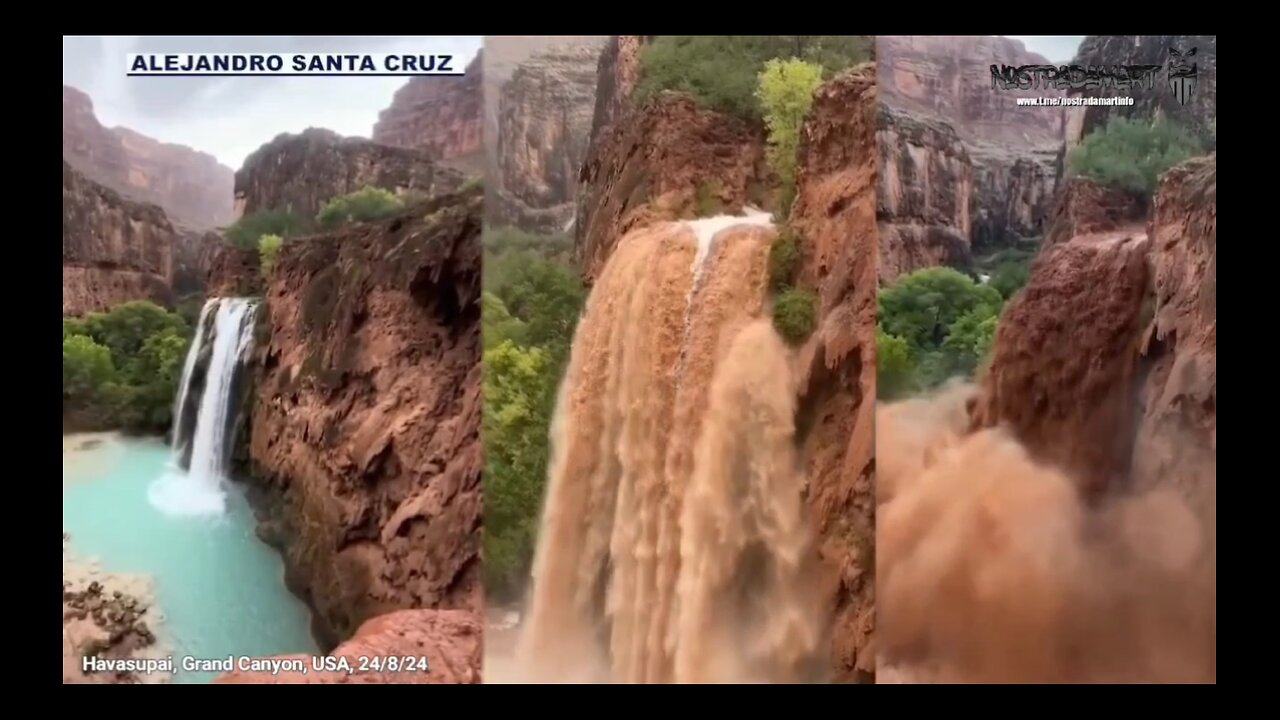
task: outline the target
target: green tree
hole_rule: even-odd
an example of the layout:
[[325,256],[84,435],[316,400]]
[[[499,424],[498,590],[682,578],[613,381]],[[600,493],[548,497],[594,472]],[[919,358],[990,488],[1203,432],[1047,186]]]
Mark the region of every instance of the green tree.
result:
[[322,229],[331,230],[350,222],[365,222],[383,218],[401,211],[404,207],[403,200],[387,190],[370,186],[366,186],[359,190],[330,200],[322,207],[317,216],[317,222]]
[[1004,299],[1009,299],[1026,284],[1029,278],[1029,267],[1027,261],[1006,261],[997,267],[988,280],[988,284],[999,292]]
[[761,109],[755,94],[759,72],[768,60],[795,58],[821,66],[825,76],[868,59],[872,42],[868,36],[660,36],[645,46],[641,55],[641,77],[633,97],[638,103],[643,103],[665,89],[689,93],[704,107],[749,119],[759,119]]
[[955,375],[971,375],[989,351],[1003,301],[999,292],[991,286],[978,283],[968,276],[951,268],[939,267],[920,270],[903,277],[894,285],[881,291],[879,298],[879,327],[882,333],[905,342],[914,377],[911,383],[894,385],[890,380],[890,391],[902,392],[905,388],[928,389]]
[[550,356],[541,348],[521,348],[509,339],[484,352],[484,392],[483,429],[486,451],[485,498],[485,567],[490,589],[500,594],[513,591],[530,568],[535,543],[537,518],[547,471],[549,424],[556,378]]
[[76,334],[66,335],[64,326],[63,363],[63,389],[64,405],[69,401],[75,405],[88,405],[97,400],[102,387],[115,379],[115,370],[109,349],[84,335]]
[[1089,178],[1103,185],[1129,191],[1144,196],[1149,196],[1153,193],[1160,175],[1169,168],[1203,152],[1198,138],[1161,116],[1151,123],[1136,119],[1113,117],[1104,128],[1091,132],[1070,154],[1068,164],[1072,174]]
[[[814,92],[822,82],[822,67],[799,59],[781,60],[773,59],[766,62],[759,76],[756,94],[768,132],[767,159],[784,187],[793,189],[795,185],[795,172],[801,127],[812,105]],[[784,213],[789,212],[789,206],[784,209]],[[794,189],[790,194],[794,197]]]
[[771,245],[769,261],[770,285],[775,291],[780,291],[790,286],[798,269],[801,258],[796,235],[789,227],[784,226]]
[[482,313],[484,350],[489,350],[507,341],[512,341],[518,345],[524,342],[526,335],[526,327],[523,321],[512,316],[501,299],[494,293],[485,290],[482,295]]
[[115,366],[129,382],[146,380],[146,370],[140,361],[144,345],[151,336],[170,332],[183,337],[188,334],[188,327],[181,317],[149,301],[132,301],[117,306],[104,313],[91,313],[84,318],[84,323],[89,335],[97,342],[109,348]]
[[798,345],[805,341],[814,330],[816,323],[816,311],[817,299],[814,292],[806,288],[791,288],[780,293],[775,300],[773,314],[773,325],[778,332],[789,344]]
[[227,229],[224,234],[228,242],[237,247],[248,250],[259,249],[259,239],[265,235],[273,235],[285,238],[300,234],[305,227],[301,218],[289,212],[276,210],[265,210],[243,217]]
[[905,339],[877,330],[877,399],[894,400],[916,391],[916,373],[909,346]]
[[268,234],[260,237],[259,242],[260,270],[264,279],[268,278],[278,256],[283,240],[281,236],[273,234]]

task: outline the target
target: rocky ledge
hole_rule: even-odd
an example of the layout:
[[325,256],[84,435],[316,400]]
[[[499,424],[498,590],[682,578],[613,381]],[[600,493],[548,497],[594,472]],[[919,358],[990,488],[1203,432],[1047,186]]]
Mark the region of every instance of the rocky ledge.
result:
[[259,329],[249,451],[255,483],[269,499],[261,505],[266,533],[280,545],[286,562],[286,582],[314,607],[314,632],[324,648],[333,647],[374,616],[406,608],[477,608],[481,601],[480,305],[482,190],[477,189],[424,202],[389,220],[346,227],[331,234],[287,240],[267,285]]

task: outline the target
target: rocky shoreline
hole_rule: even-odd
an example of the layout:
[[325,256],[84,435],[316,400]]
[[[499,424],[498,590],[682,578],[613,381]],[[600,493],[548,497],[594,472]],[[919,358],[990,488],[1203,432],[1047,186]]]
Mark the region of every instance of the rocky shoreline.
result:
[[85,666],[83,659],[90,656],[106,660],[159,660],[167,657],[155,632],[163,618],[155,606],[149,579],[142,576],[114,575],[105,572],[96,563],[74,557],[68,549],[69,535],[63,534],[63,682],[74,684],[151,684],[171,681],[170,672],[153,672],[119,671],[97,672]]

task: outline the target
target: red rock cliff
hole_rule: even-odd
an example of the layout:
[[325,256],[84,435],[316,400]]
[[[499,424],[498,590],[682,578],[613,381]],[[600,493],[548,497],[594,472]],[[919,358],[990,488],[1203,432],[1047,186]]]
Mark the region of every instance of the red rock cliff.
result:
[[479,54],[468,64],[462,77],[432,76],[414,77],[396,92],[390,106],[381,112],[372,132],[373,141],[381,144],[427,151],[444,164],[470,175],[479,175],[483,172],[484,158],[482,123],[483,57]]
[[600,43],[585,41],[581,44],[564,46],[540,52],[521,63],[499,92],[496,194],[491,200],[496,206],[488,208],[489,217],[494,223],[560,233],[573,217],[578,172],[586,152],[591,127],[597,78],[596,69]]
[[129,201],[114,191],[83,176],[64,160],[63,215],[63,315],[67,316],[105,310],[128,300],[146,299],[163,304],[170,304],[175,231],[160,207]]
[[89,177],[134,199],[159,205],[174,219],[199,228],[210,228],[229,223],[233,218],[233,172],[210,155],[181,145],[160,142],[125,128],[106,129],[95,117],[91,99],[81,91],[64,85],[63,128],[63,158]]
[[456,190],[463,182],[462,173],[437,165],[427,151],[387,146],[358,138],[344,138],[328,130],[311,128],[298,135],[282,134],[250,155],[236,175],[236,202],[244,215],[264,210],[281,210],[295,213],[305,223],[314,223],[315,216],[329,199],[362,189],[366,185],[401,192],[429,196]]
[[266,288],[249,446],[254,475],[271,493],[273,510],[259,532],[283,547],[288,585],[310,599],[317,635],[331,647],[375,615],[406,608],[478,608],[480,601],[481,466],[480,425],[480,263],[481,191],[440,197],[386,221],[344,228],[332,234],[291,240],[285,244]]
[[834,625],[832,635],[832,665],[836,681],[867,680],[874,676],[875,579],[874,575],[875,509],[873,416],[875,392],[875,318],[877,293],[876,198],[877,177],[876,122],[878,108],[875,65],[866,64],[835,77],[820,88],[803,129],[797,164],[797,195],[789,223],[802,239],[801,284],[818,289],[820,319],[807,383],[802,392],[797,426],[808,477],[808,498],[820,538],[819,551],[825,568]]

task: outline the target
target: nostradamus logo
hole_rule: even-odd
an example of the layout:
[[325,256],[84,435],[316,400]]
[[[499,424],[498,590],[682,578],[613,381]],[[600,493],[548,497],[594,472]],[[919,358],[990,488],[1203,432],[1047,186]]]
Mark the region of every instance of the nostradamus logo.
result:
[[1170,89],[1180,104],[1185,105],[1190,101],[1194,93],[1198,71],[1194,58],[1198,49],[1194,47],[1184,53],[1180,52],[1175,48],[1170,48],[1169,53],[1167,76]]
[[1195,90],[1198,71],[1195,59],[1197,49],[1193,48],[1183,51],[1170,47],[1166,65],[1059,65],[990,65],[992,88],[1002,90],[1056,89],[1060,90],[1087,91],[1111,88],[1124,92],[1155,89],[1160,71],[1165,70],[1169,88],[1179,103],[1184,105],[1191,101]]

